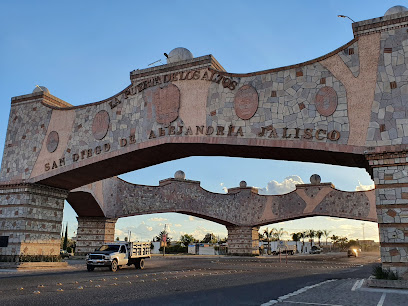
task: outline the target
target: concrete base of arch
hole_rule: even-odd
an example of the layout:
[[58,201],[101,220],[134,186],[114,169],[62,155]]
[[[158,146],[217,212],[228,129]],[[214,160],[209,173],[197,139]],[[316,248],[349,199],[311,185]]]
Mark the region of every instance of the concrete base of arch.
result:
[[64,201],[67,197],[68,191],[35,184],[20,184],[16,185],[2,185],[0,188],[0,261],[54,261],[60,256],[61,227],[63,215]]
[[259,255],[259,237],[258,233],[259,229],[259,226],[237,226],[233,225],[231,226],[227,226],[228,234],[228,255],[245,256],[252,256]]
[[115,226],[117,219],[112,219],[101,217],[77,217],[78,223],[78,228],[76,245],[76,249],[75,251],[76,255],[85,255],[91,252],[100,247],[103,243],[108,242],[114,242]]
[[372,155],[367,158],[373,171],[373,176],[376,187],[376,204],[378,223],[380,236],[381,260],[383,268],[391,270],[399,276],[405,278],[408,274],[408,163],[408,156],[406,152],[394,153]]

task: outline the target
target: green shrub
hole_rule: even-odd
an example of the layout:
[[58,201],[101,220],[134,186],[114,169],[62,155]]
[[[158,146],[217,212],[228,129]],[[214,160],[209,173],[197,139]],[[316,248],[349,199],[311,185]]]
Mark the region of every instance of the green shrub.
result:
[[385,269],[382,268],[381,265],[378,265],[373,267],[373,277],[374,275],[376,279],[397,280],[398,280],[398,275],[392,271]]

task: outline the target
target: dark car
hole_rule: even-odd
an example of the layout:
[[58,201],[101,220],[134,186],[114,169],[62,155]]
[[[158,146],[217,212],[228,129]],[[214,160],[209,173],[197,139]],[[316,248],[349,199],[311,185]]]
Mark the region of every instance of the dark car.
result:
[[61,258],[69,258],[70,256],[70,254],[65,250],[60,250],[60,254]]
[[353,248],[349,248],[347,252],[347,256],[350,257],[358,257],[361,251],[362,250],[356,247],[351,247]]

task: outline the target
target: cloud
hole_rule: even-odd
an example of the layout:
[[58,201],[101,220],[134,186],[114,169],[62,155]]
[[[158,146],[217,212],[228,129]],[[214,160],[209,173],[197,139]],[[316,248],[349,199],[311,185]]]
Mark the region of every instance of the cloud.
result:
[[228,188],[227,187],[223,187],[222,190],[226,193],[228,193]]
[[374,184],[366,185],[362,185],[360,181],[359,180],[359,184],[360,185],[356,186],[355,190],[358,191],[362,191],[371,190],[375,188],[375,185]]
[[288,193],[296,189],[294,185],[300,184],[304,184],[303,180],[297,175],[293,175],[287,177],[280,183],[274,180],[268,182],[266,187],[264,188],[259,188],[259,194],[264,195],[276,195]]
[[222,182],[221,181],[220,186],[224,186],[224,183]]
[[180,224],[174,224],[175,227],[182,227],[182,225]]
[[188,219],[190,221],[195,221],[195,218],[193,216],[189,216]]
[[155,217],[157,218],[150,218],[148,221],[158,222],[167,221],[168,219],[160,217]]

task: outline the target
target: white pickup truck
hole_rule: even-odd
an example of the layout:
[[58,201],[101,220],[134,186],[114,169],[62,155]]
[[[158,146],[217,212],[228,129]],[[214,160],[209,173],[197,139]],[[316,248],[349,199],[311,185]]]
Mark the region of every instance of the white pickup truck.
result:
[[87,269],[89,272],[94,271],[94,267],[109,267],[111,271],[116,272],[118,268],[125,265],[129,266],[134,264],[137,269],[144,269],[144,258],[151,258],[150,251],[150,242],[125,242],[117,241],[115,242],[109,242],[104,244],[93,252],[89,253],[86,257]]

